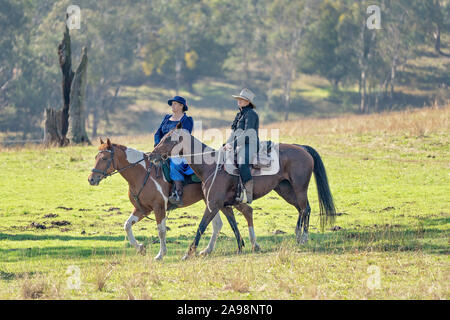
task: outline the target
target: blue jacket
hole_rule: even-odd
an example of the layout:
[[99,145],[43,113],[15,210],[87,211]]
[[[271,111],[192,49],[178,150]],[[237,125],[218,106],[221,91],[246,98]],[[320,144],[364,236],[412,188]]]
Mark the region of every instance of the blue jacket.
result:
[[193,118],[184,114],[180,121],[172,121],[169,120],[172,115],[171,114],[167,114],[164,118],[154,136],[155,146],[159,143],[164,136],[166,134],[171,130],[177,126],[178,122],[181,122],[183,129],[185,129],[189,131],[189,133],[192,133],[193,127]]

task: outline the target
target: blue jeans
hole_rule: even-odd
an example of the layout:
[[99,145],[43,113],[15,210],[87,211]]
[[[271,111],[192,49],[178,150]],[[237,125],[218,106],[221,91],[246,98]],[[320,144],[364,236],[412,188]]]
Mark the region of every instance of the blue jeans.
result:
[[170,161],[170,178],[175,181],[184,181],[184,176],[190,175],[194,174],[193,170],[191,169],[187,163],[185,158],[179,157],[174,157],[169,159]]

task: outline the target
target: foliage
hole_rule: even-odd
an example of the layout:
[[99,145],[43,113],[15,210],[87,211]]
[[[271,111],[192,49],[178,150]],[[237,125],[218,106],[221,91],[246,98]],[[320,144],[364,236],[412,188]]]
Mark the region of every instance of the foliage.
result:
[[[268,115],[280,107],[287,115],[305,109],[295,98],[295,82],[305,74],[323,77],[329,81],[334,91],[339,89],[352,92],[358,87],[360,112],[397,108],[403,105],[400,85],[406,68],[412,69],[407,63],[431,49],[445,63],[449,28],[450,2],[441,0],[419,1],[398,0],[359,1],[345,0],[246,1],[188,0],[134,0],[125,2],[117,0],[82,1],[78,3],[81,9],[81,29],[71,31],[75,65],[83,45],[89,49],[87,121],[92,122],[94,136],[101,119],[110,124],[109,114],[132,102],[119,99],[125,86],[160,85],[178,92],[187,91],[193,94],[197,83],[213,78],[229,83],[253,88]],[[68,0],[28,1],[5,0],[0,7],[0,107],[0,130],[21,133],[23,138],[40,137],[42,116],[45,107],[57,107],[61,104],[60,73],[56,51],[64,29],[66,9],[72,3]],[[370,30],[364,25],[368,16],[367,7],[374,4],[381,8],[381,30]],[[418,65],[411,72],[428,72],[440,80],[439,86],[448,86],[448,78],[442,78],[432,66]],[[420,79],[420,87],[430,83],[425,79]],[[357,110],[358,108],[343,106],[344,110]]]

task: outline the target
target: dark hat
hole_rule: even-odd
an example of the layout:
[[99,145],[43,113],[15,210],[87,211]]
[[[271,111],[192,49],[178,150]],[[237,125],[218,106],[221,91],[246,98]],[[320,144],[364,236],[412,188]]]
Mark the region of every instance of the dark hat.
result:
[[185,98],[184,98],[180,96],[175,96],[175,97],[169,100],[168,101],[168,105],[170,105],[171,106],[173,101],[175,101],[183,105],[184,105],[184,111],[187,111],[188,110],[188,106],[187,106]]

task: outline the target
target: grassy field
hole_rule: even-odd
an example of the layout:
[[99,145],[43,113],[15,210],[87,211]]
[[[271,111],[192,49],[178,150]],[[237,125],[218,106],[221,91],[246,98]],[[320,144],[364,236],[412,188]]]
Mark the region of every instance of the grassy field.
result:
[[[132,228],[139,241],[147,243],[147,256],[140,256],[128,244],[122,226],[132,209],[127,196],[127,183],[119,175],[109,178],[96,187],[91,187],[86,180],[94,163],[97,146],[45,149],[36,146],[0,149],[0,299],[428,299],[450,299],[449,231],[450,227],[450,171],[449,124],[450,108],[429,109],[363,116],[346,116],[330,119],[312,119],[272,124],[268,128],[280,129],[280,141],[312,145],[321,155],[326,167],[339,215],[335,224],[320,233],[319,226],[317,196],[314,179],[310,185],[309,197],[311,204],[310,241],[304,246],[296,245],[294,233],[298,213],[274,192],[253,203],[256,235],[263,250],[257,254],[250,251],[246,222],[242,215],[237,215],[240,230],[247,244],[242,255],[235,255],[236,243],[230,227],[225,222],[214,253],[208,257],[199,257],[183,262],[179,260],[192,240],[204,209],[203,203],[171,212],[168,221],[168,254],[163,262],[152,261],[159,249],[155,221],[143,220]],[[151,135],[117,137],[112,140],[143,151],[151,151]],[[210,226],[199,246],[206,246],[211,230]]]

